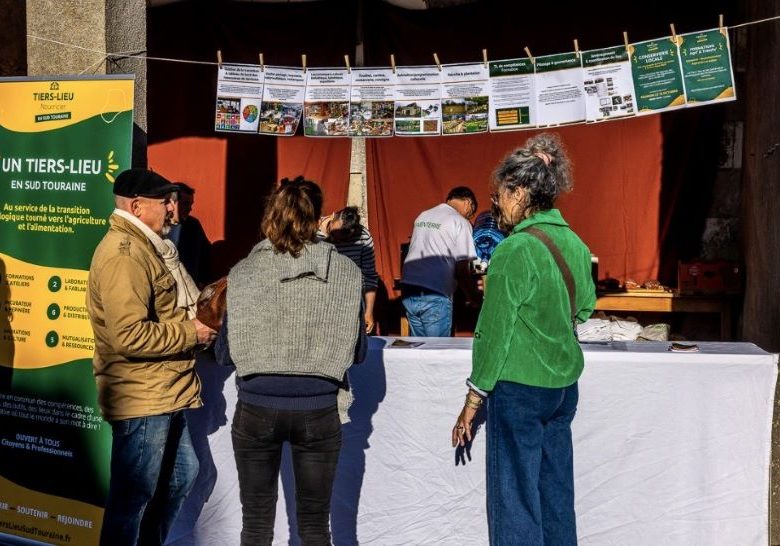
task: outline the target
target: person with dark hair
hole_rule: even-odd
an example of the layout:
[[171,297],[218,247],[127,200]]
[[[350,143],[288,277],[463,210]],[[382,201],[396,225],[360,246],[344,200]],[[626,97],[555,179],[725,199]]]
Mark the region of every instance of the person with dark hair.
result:
[[347,368],[364,358],[366,347],[361,305],[362,281],[360,270],[350,259],[339,254],[331,244],[317,239],[317,229],[322,207],[322,192],[316,183],[300,178],[284,180],[269,198],[261,224],[265,238],[228,273],[227,310],[214,350],[219,364],[235,366],[238,397],[231,431],[238,475],[243,517],[241,546],[272,544],[282,446],[286,441],[291,446],[296,495],[298,531],[303,544],[330,544],[329,514],[332,488],[341,445],[341,423],[348,422],[347,411],[352,400],[346,379]]
[[360,268],[363,275],[363,288],[366,332],[370,333],[374,328],[375,323],[373,313],[379,278],[376,269],[374,245],[373,239],[367,229],[360,224],[361,218],[357,207],[351,206],[335,212],[331,215],[322,219],[320,223],[320,231],[327,241],[333,244],[339,253],[349,258]]
[[186,272],[182,272],[173,248],[162,238],[169,229],[176,187],[160,175],[144,169],[129,169],[119,174],[113,186],[115,209],[109,219],[110,228],[94,252],[89,272],[86,305],[95,338],[93,368],[101,413],[111,427],[112,436],[110,480],[100,539],[101,546],[162,545],[198,474],[199,464],[189,432],[185,409],[201,407],[200,382],[195,370],[194,353],[196,346],[210,343],[217,333],[192,316],[197,292]]
[[211,244],[199,220],[191,214],[194,203],[195,189],[183,182],[177,182],[173,184],[178,188],[175,205],[173,224],[167,237],[175,244],[178,250],[180,260],[200,288],[211,282],[210,264],[211,256]]
[[415,220],[408,253],[404,262],[402,272],[402,303],[406,311],[411,336],[446,337],[452,335],[452,296],[459,285],[470,300],[475,299],[475,288],[470,276],[469,264],[476,256],[470,220],[477,210],[477,200],[472,190],[464,186],[451,189],[445,202],[423,212]]
[[585,361],[575,333],[575,322],[584,322],[592,313],[596,300],[588,249],[554,207],[558,196],[572,188],[569,160],[558,137],[541,133],[507,156],[494,171],[492,202],[500,226],[511,234],[495,248],[488,270],[486,295],[474,335],[472,367],[465,404],[451,433],[453,446],[464,445],[472,440],[472,424],[476,412],[487,399],[487,508],[490,544],[557,545],[577,545],[574,503],[573,456],[571,425],[578,403],[578,380]]

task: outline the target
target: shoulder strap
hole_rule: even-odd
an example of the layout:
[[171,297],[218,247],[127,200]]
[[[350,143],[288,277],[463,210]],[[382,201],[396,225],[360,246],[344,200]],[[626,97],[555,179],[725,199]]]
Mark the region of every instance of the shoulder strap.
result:
[[523,230],[523,231],[533,236],[542,242],[548,249],[552,255],[560,271],[565,282],[570,302],[570,309],[572,324],[576,326],[576,289],[574,279],[570,269],[568,265],[565,261],[559,249],[548,235],[540,229],[535,227],[529,227]]

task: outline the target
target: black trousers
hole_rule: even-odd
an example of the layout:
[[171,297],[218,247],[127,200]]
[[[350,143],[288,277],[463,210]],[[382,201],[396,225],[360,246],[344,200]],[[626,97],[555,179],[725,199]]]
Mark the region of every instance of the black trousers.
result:
[[278,480],[283,442],[291,443],[296,496],[297,519],[300,539],[304,546],[330,545],[329,513],[332,488],[341,445],[341,427],[336,406],[318,410],[280,410],[255,406],[238,400],[232,427],[232,437],[238,475],[243,518],[241,546],[263,546],[272,544],[278,490]]

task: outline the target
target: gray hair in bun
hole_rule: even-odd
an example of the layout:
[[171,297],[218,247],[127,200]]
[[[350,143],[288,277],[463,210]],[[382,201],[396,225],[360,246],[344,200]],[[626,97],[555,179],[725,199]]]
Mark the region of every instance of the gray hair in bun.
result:
[[528,139],[523,147],[513,151],[502,160],[493,173],[493,186],[496,191],[514,191],[519,187],[527,191],[527,199],[524,205],[525,209],[521,218],[539,211],[551,209],[560,195],[571,190],[573,186],[571,175],[571,165],[562,142],[556,134],[542,133]]

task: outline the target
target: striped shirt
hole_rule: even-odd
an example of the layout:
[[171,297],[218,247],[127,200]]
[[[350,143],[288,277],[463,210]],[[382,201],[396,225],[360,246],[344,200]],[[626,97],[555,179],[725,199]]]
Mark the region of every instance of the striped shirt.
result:
[[378,275],[376,270],[374,244],[373,239],[369,232],[363,226],[359,237],[350,241],[338,242],[327,240],[334,245],[340,254],[351,259],[361,270],[363,278],[363,292],[378,290]]

